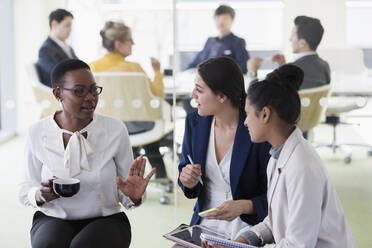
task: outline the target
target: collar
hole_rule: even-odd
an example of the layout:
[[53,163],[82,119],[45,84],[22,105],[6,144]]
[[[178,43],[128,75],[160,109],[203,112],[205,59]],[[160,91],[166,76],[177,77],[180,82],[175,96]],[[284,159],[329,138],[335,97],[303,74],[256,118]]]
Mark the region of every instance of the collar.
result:
[[282,146],[282,149],[280,153],[281,156],[278,157],[278,168],[284,168],[288,160],[292,154],[296,147],[301,141],[303,139],[304,139],[301,131],[297,126],[292,133],[290,135]]
[[[57,111],[52,115],[50,116],[50,120],[53,126],[58,130],[63,133],[63,132],[66,133],[71,134],[74,133],[68,130],[62,129],[64,128],[59,127],[54,118],[57,113],[62,111]],[[80,132],[78,133],[82,134],[86,132],[89,132],[94,126],[96,122],[97,117],[96,114],[93,114],[93,118],[91,122],[86,126],[80,130],[76,132]]]
[[312,52],[307,52],[295,53],[294,56],[294,60],[296,61],[301,58],[307,56],[311,55],[315,55],[318,54],[314,51],[310,51]]
[[217,41],[221,41],[227,39],[228,39],[233,36],[235,35],[231,32],[230,34],[226,35],[221,38],[220,39],[218,35],[216,38]]
[[[96,120],[95,115],[93,115],[93,119],[87,126],[82,129],[78,131],[74,132],[60,128],[57,124],[54,118],[55,114],[51,116],[52,118],[53,124],[57,127],[60,132],[70,134],[71,136],[67,145],[64,152],[64,166],[69,172],[69,177],[74,177],[80,174],[82,170],[88,171],[92,170],[87,157],[94,153],[91,145],[88,141],[89,134],[89,130],[93,127]],[[86,139],[82,134],[86,132],[88,135]]]
[[56,44],[62,48],[66,47],[67,46],[68,46],[66,43],[58,39],[51,36],[48,37],[53,40]]
[[110,61],[125,61],[125,57],[118,53],[107,53],[102,59]]
[[278,159],[283,148],[283,145],[285,144],[281,145],[281,146],[276,148],[272,147],[269,152],[269,153],[274,159]]

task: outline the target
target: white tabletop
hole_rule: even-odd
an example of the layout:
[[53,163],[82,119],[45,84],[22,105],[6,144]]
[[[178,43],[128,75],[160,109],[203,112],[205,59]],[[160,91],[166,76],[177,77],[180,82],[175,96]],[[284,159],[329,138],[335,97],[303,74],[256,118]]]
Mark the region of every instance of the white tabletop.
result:
[[366,73],[367,74],[344,74],[332,75],[332,95],[339,96],[365,96],[372,97],[372,77]]
[[171,76],[164,76],[163,80],[165,89],[165,94],[166,94],[170,95],[174,93],[178,96],[179,95],[187,95],[191,94],[192,90],[193,90],[196,76],[196,70],[187,70],[187,71],[176,73],[175,77]]
[[[174,93],[178,96],[186,95],[190,95],[193,89],[194,89],[197,71],[195,69],[191,69],[186,71],[177,73],[175,77],[175,81],[174,82],[174,77],[170,76],[164,76],[163,80],[165,89],[165,94],[170,95]],[[245,85],[245,90],[247,89],[251,80],[247,77],[249,76],[244,75]],[[263,70],[259,72],[259,77],[262,78],[270,71],[267,70]]]
[[[337,96],[372,96],[372,76],[367,74],[333,74],[331,78],[332,84],[332,95]],[[177,73],[175,80],[175,85],[173,76],[164,76],[164,80],[165,92],[168,95],[176,94],[176,96],[190,95],[194,87],[197,70],[194,69],[186,71]],[[258,74],[259,78],[263,79],[267,73],[271,72],[271,70],[260,70]],[[245,90],[249,85],[251,79],[244,75],[245,83]]]

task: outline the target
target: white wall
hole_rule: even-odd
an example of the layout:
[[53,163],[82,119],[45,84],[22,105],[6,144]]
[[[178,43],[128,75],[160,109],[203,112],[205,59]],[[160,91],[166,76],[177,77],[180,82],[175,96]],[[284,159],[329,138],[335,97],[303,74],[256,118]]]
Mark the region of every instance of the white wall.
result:
[[15,80],[17,87],[17,93],[18,123],[17,127],[18,133],[24,133],[27,129],[29,125],[38,119],[38,109],[34,104],[32,92],[26,69],[26,64],[28,63],[37,61],[38,51],[42,43],[46,38],[49,32],[48,16],[50,12],[57,8],[65,8],[66,4],[66,0],[14,0],[14,28],[15,52],[14,56],[15,62]]
[[307,15],[312,17],[319,18],[325,30],[323,38],[319,48],[342,47],[346,47],[346,9],[345,0],[284,0],[285,5],[284,16],[284,22],[285,46],[286,55],[291,55],[290,45],[288,40],[294,23],[294,18],[299,15]]
[[[71,0],[70,5],[68,0],[14,0],[14,23],[15,51],[14,55],[15,63],[15,79],[17,87],[18,103],[18,132],[24,132],[30,124],[38,119],[37,107],[33,106],[33,96],[25,67],[27,63],[36,61],[39,48],[49,33],[48,16],[51,11],[57,8],[66,8],[72,4],[75,0]],[[325,33],[320,48],[329,47],[341,47],[346,46],[346,33],[345,0],[284,0],[284,20],[283,31],[284,49],[290,62],[291,54],[290,45],[288,41],[293,24],[294,18],[299,15],[307,15],[319,18],[325,29]],[[148,72],[152,71],[145,66],[149,67],[148,57],[152,53],[147,53],[146,60],[142,64]],[[148,46],[138,41],[134,49],[141,49]],[[139,58],[132,58],[136,61],[141,62]],[[91,25],[98,25],[95,21]],[[134,22],[129,24],[136,26]],[[272,34],[273,38],[279,38]],[[86,0],[89,4],[91,0]],[[137,38],[141,34],[136,34]],[[77,42],[70,40],[74,44]],[[80,0],[79,2],[84,2],[84,0]],[[196,28],[195,32],[199,32]],[[102,23],[99,26],[101,29]]]

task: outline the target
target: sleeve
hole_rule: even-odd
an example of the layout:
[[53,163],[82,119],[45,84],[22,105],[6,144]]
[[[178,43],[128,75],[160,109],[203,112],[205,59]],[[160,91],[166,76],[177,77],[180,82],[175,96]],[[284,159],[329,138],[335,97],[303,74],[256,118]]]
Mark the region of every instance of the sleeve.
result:
[[238,233],[237,237],[241,237],[245,239],[248,243],[249,245],[260,246],[262,244],[262,240],[260,239],[256,233],[250,230],[250,226],[246,226],[248,227],[243,228],[239,234]]
[[[288,204],[288,209],[289,213],[285,232],[285,236],[282,240],[277,240],[275,245],[265,245],[266,248],[272,247],[279,248],[315,247],[321,222],[321,213],[323,190],[322,190],[324,183],[321,175],[317,175],[315,171],[316,169],[314,165],[310,163],[305,163],[305,165],[294,168],[287,172],[286,179],[286,185]],[[271,230],[267,220],[265,226],[261,223],[251,228],[263,239],[264,243],[270,243],[268,239],[268,231]],[[301,164],[301,162],[297,160],[296,165]]]
[[24,155],[24,164],[19,185],[19,199],[22,204],[27,206],[38,207],[36,203],[36,194],[39,189],[40,191],[41,183],[41,178],[42,162],[37,159],[33,150],[32,143],[32,139],[29,135],[26,140],[26,143]]
[[266,217],[268,213],[267,192],[267,172],[266,174],[267,167],[270,157],[269,151],[271,146],[270,147],[269,143],[265,142],[266,143],[259,144],[259,150],[258,159],[259,167],[258,171],[259,175],[259,185],[260,191],[264,193],[251,199],[257,215],[259,221],[261,221]]
[[325,83],[329,84],[331,81],[331,74],[329,65],[326,61],[325,73],[326,73],[327,82]]
[[43,81],[47,80],[47,82],[43,82],[43,83],[51,85],[51,73],[55,65],[59,63],[61,60],[61,58],[57,56],[54,50],[49,46],[44,46],[40,49],[39,54],[39,58],[38,65],[42,72],[43,72],[44,76]]
[[[276,246],[271,243],[274,243],[274,238],[272,232],[272,226],[271,228],[269,217],[266,217],[262,222],[250,228],[249,231],[251,231],[255,233],[260,239],[263,245],[264,244],[269,244],[264,246],[264,247],[269,248],[269,247],[273,247]],[[244,235],[245,234],[241,235],[244,236]]]
[[[183,140],[182,151],[178,168],[179,172],[179,178],[183,168],[188,164],[189,164],[187,157],[190,154],[192,157],[191,138],[191,133],[190,120],[190,115],[186,118],[185,125],[185,131]],[[198,197],[201,191],[201,186],[200,182],[192,189],[185,187],[182,183],[178,177],[178,183],[184,193],[185,196],[190,199]]]
[[158,72],[155,72],[154,79],[153,81],[148,77],[146,73],[140,65],[138,63],[139,68],[138,69],[139,71],[144,73],[148,78],[150,85],[151,92],[156,96],[163,98],[165,94],[164,89],[163,77],[162,73]]
[[244,39],[239,39],[237,43],[235,44],[234,49],[234,56],[236,61],[239,65],[243,73],[246,74],[247,72],[247,62],[250,57],[248,52],[246,49],[246,43]]
[[[285,237],[281,240],[277,240],[276,243],[275,248],[282,248],[315,247],[320,227],[322,215],[321,215],[323,191],[324,182],[321,175],[316,172],[317,166],[311,163],[302,161],[303,166],[296,166],[302,162],[298,160],[293,167],[286,169],[291,169],[286,177],[286,186],[288,202],[288,209],[289,213],[285,233]],[[306,156],[302,156],[303,159]]]
[[246,222],[251,224],[255,224],[261,221],[266,217],[268,213],[267,192],[267,176],[266,171],[268,162],[270,158],[269,151],[270,147],[269,143],[265,142],[266,143],[253,144],[254,148],[253,149],[253,155],[255,158],[255,162],[257,165],[257,172],[255,172],[258,178],[257,181],[258,187],[256,196],[249,199],[247,199],[252,201],[254,209],[256,213],[254,214],[245,214],[241,215],[242,220]]
[[[125,181],[128,176],[131,164],[133,161],[133,156],[130,142],[128,133],[126,128],[124,124],[122,122],[122,130],[120,133],[120,137],[119,146],[117,150],[117,152],[114,158],[117,170],[117,175]],[[126,209],[130,209],[135,207],[133,202],[130,198],[125,195],[118,189],[119,198],[122,204]],[[144,198],[144,196],[142,196],[141,204],[143,202]]]
[[203,61],[203,60],[207,59],[207,54],[209,47],[209,43],[210,39],[209,37],[205,44],[202,50],[203,51],[198,52],[198,53],[194,58],[186,67],[184,70],[186,70],[197,67],[197,65]]

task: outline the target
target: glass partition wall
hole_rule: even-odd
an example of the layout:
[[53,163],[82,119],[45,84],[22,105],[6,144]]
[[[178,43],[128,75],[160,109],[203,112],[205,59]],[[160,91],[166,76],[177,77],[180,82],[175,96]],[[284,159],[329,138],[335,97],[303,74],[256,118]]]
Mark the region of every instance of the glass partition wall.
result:
[[[173,128],[173,132],[169,137],[174,145],[166,145],[160,148],[166,167],[167,175],[174,183],[173,193],[165,192],[166,204],[161,204],[162,197],[160,192],[165,189],[163,185],[152,182],[148,191],[146,203],[134,211],[127,212],[132,224],[133,233],[146,232],[152,231],[154,238],[154,247],[169,247],[171,243],[161,236],[182,223],[189,223],[192,215],[195,200],[187,199],[177,185],[179,156],[181,151],[184,129],[185,119],[188,112],[196,110],[190,96],[195,80],[196,74],[195,70],[184,71],[186,64],[202,49],[207,38],[218,34],[214,21],[214,10],[221,4],[227,4],[236,9],[236,16],[232,31],[237,35],[245,39],[247,48],[252,55],[263,55],[268,56],[281,49],[283,41],[282,33],[283,5],[282,1],[222,1],[162,0],[157,1],[145,0],[138,1],[122,0],[96,0],[92,1],[78,0],[70,0],[66,7],[74,13],[73,29],[70,42],[80,58],[88,62],[94,61],[104,56],[107,52],[102,46],[102,41],[99,33],[105,22],[110,20],[122,21],[131,28],[132,36],[134,43],[131,54],[126,60],[139,63],[150,78],[155,77],[150,62],[150,57],[155,57],[160,61],[165,89],[164,100],[172,107],[171,116]],[[144,247],[148,241],[134,236],[132,243],[133,247]],[[143,224],[150,220],[153,224],[149,227]],[[257,22],[258,16],[261,21]]]
[[16,127],[16,99],[15,90],[16,86],[14,78],[13,69],[14,64],[13,55],[13,6],[11,0],[5,0],[0,2],[0,28],[3,34],[0,43],[0,52],[2,56],[0,58],[0,142],[5,140],[15,135]]
[[[13,19],[11,10],[12,0],[1,1],[1,25],[7,25],[2,29],[6,34],[2,40],[2,50],[0,78],[1,136],[5,130],[14,131],[16,126],[15,84],[13,78],[15,74],[18,85],[18,117],[22,118],[18,124],[25,128],[24,133],[32,123],[39,119],[39,106],[35,104],[30,77],[26,70],[26,63],[36,61],[38,49],[48,34],[48,16],[51,11],[58,8],[65,8],[74,14],[72,32],[67,42],[73,47],[78,57],[88,63],[102,58],[107,52],[102,46],[101,31],[107,20],[122,21],[131,28],[134,44],[131,55],[125,59],[140,64],[150,79],[155,78],[149,57],[156,57],[161,65],[165,95],[162,102],[150,101],[151,108],[168,105],[167,115],[173,130],[166,138],[160,149],[167,171],[167,177],[173,181],[173,189],[155,179],[150,184],[145,203],[133,211],[124,210],[129,217],[132,227],[132,247],[148,247],[150,241],[153,247],[171,247],[172,243],[161,236],[182,223],[189,223],[192,215],[195,199],[187,199],[177,184],[179,159],[184,132],[184,125],[187,112],[196,110],[191,102],[190,94],[193,89],[196,75],[195,70],[188,74],[183,71],[185,65],[203,46],[207,38],[217,34],[213,18],[214,9],[221,3],[229,4],[236,9],[236,17],[232,31],[246,40],[249,52],[281,50],[282,46],[281,26],[282,10],[282,1],[270,1],[271,5],[260,1],[227,1],[143,0],[138,1],[126,0],[39,0],[34,4],[24,0],[16,0],[15,5],[18,9]],[[22,238],[9,240],[9,246],[28,246],[29,242],[28,230],[29,226],[23,224]],[[12,25],[8,19],[16,20],[15,50],[16,58],[16,73],[12,73]],[[17,211],[31,224],[33,209],[24,207],[15,202],[11,207],[18,206]],[[258,16],[266,16],[265,20],[259,23],[253,20]],[[120,107],[123,103],[117,100],[116,106]],[[144,233],[150,239],[143,239]],[[133,101],[133,105],[138,105],[138,101]],[[20,147],[16,150],[22,151],[24,147]],[[259,38],[255,33],[259,30]],[[24,140],[22,135],[20,144]],[[152,167],[148,166],[147,171]]]
[[[151,65],[150,56],[160,61],[164,87],[164,98],[158,98],[161,102],[162,112],[164,118],[168,119],[167,125],[171,125],[172,132],[161,139],[160,151],[166,168],[167,178],[173,181],[173,186],[158,179],[152,180],[149,185],[145,203],[140,207],[132,211],[125,211],[130,220],[132,228],[132,247],[146,247],[149,243],[149,239],[143,239],[142,234],[150,235],[152,247],[170,247],[171,243],[161,236],[182,223],[188,223],[191,216],[192,206],[186,208],[187,214],[179,213],[178,200],[183,197],[177,184],[177,171],[178,157],[177,152],[180,148],[180,144],[173,145],[174,138],[178,133],[179,114],[173,103],[175,89],[172,74],[173,56],[175,47],[174,42],[174,13],[175,2],[171,0],[161,0],[157,1],[147,0],[136,1],[124,0],[97,0],[91,1],[79,0],[68,1],[67,7],[74,15],[73,27],[70,42],[74,48],[78,57],[89,63],[105,56],[108,52],[102,45],[102,40],[100,33],[107,21],[122,21],[131,29],[133,44],[131,54],[124,60],[138,63],[143,69],[151,81],[154,79],[155,74]],[[146,153],[147,149],[139,149],[140,154]],[[151,154],[144,154],[149,157],[157,155]],[[146,171],[150,171],[151,166],[147,166]],[[134,99],[134,101],[142,101],[142,99]],[[180,216],[186,216],[183,220]]]

